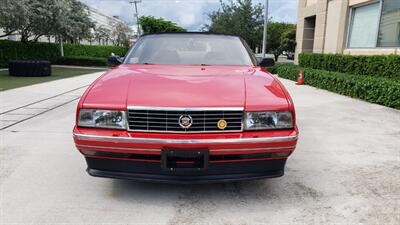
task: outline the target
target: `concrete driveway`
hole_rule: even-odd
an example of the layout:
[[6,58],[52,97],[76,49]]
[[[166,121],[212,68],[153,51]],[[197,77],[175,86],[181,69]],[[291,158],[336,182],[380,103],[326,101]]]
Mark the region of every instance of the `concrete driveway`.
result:
[[[297,150],[288,161],[285,176],[275,179],[222,184],[180,185],[152,184],[90,177],[85,173],[86,166],[83,158],[74,148],[71,132],[74,122],[75,98],[81,94],[85,86],[100,74],[93,74],[4,92],[0,92],[0,100],[2,107],[0,120],[5,121],[13,115],[16,122],[22,119],[17,115],[33,111],[30,118],[1,130],[0,169],[0,224],[174,224],[340,224],[400,224],[400,111],[364,102],[306,86],[296,86],[293,82],[282,80],[293,96],[297,108],[298,120],[301,134]],[[29,104],[30,92],[42,92],[41,98],[47,100],[33,99],[42,105]],[[63,88],[59,92],[51,88],[58,85]],[[11,111],[18,107],[23,111]],[[46,88],[53,90],[46,93]]]

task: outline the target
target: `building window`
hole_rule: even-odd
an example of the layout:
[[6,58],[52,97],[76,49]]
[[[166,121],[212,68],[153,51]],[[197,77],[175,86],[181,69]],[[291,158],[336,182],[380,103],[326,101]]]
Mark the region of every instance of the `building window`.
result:
[[376,47],[379,26],[380,12],[380,3],[371,4],[354,8],[353,8],[349,33],[348,48],[361,48]]
[[378,47],[400,47],[400,0],[384,0],[382,3],[382,13],[379,32],[378,43]]

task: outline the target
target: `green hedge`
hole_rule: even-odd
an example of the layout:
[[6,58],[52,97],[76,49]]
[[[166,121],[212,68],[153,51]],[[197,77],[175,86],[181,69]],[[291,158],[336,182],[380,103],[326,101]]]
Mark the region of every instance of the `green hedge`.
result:
[[[366,101],[379,104],[398,109],[400,109],[400,81],[384,78],[368,76],[363,76],[313,69],[303,68],[304,71],[305,83],[306,84],[319,88],[324,89],[341,94],[365,100]],[[286,78],[292,80],[296,80],[298,76],[299,67],[295,65],[281,65],[276,68],[276,70],[280,77]]]
[[280,77],[291,80],[296,81],[298,77],[298,74],[300,67],[292,64],[284,64],[280,65],[276,65],[274,69],[275,71],[279,76]]
[[266,68],[270,73],[275,74],[277,73],[277,69],[278,67],[276,64],[275,66],[267,67]]
[[58,59],[55,63],[59,65],[67,65],[84,66],[105,67],[108,65],[107,58],[91,57],[84,57],[70,56],[68,57],[62,57]]
[[125,56],[128,50],[128,48],[117,46],[107,46],[81,45],[71,44],[67,44],[65,45],[64,46],[64,52],[65,56],[79,56],[94,57],[98,57],[107,58],[109,57],[111,53],[115,53],[116,55]]
[[345,73],[359,75],[363,75],[376,76],[390,78],[400,80],[400,55],[389,55],[385,56],[381,55],[377,56],[356,56],[333,54],[304,53],[303,53],[299,55],[299,62],[301,66],[308,68],[325,70],[335,72]]
[[[7,65],[9,60],[18,59],[46,60],[49,60],[53,62],[57,62],[60,57],[60,49],[58,44],[48,43],[26,43],[4,40],[0,40],[0,67],[7,67]],[[68,44],[64,44],[64,55],[67,57],[73,56],[86,57],[96,57],[107,58],[112,52],[118,55],[124,56],[128,50],[128,48],[115,46],[94,46],[86,45]]]
[[7,65],[9,60],[24,59],[40,59],[54,61],[60,55],[58,46],[53,44],[43,43],[30,43],[22,44],[21,42],[5,41],[0,41],[0,67],[7,67]]

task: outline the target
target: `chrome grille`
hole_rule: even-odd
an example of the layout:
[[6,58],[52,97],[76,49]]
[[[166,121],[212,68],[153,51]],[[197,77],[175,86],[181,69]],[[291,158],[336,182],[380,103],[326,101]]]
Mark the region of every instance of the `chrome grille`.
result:
[[[196,108],[191,109],[171,108],[156,108],[150,107],[146,108],[140,107],[129,107],[128,110],[129,131],[156,132],[187,133],[225,132],[229,132],[242,131],[243,109],[241,108],[206,108],[202,109]],[[183,128],[179,123],[179,118],[183,115],[189,115],[192,119],[192,125],[188,128]],[[227,123],[227,127],[224,129],[218,129],[217,122],[224,119]]]

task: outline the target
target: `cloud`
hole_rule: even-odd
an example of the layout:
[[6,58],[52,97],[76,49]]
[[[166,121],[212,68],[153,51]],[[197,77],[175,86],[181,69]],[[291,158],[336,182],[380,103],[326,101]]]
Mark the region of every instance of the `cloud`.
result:
[[269,7],[269,13],[273,20],[276,21],[284,22],[297,23],[298,0],[270,0]]
[[[142,2],[138,4],[139,15],[150,15],[158,18],[160,17],[172,21],[185,28],[191,31],[197,31],[201,29],[203,25],[209,22],[208,19],[207,14],[218,9],[220,5],[219,0],[142,0]],[[118,16],[129,24],[131,25],[136,24],[136,20],[134,16],[134,7],[129,2],[129,0],[80,0],[90,6],[95,8],[104,13],[111,16]],[[274,21],[282,21],[295,23],[297,20],[297,10],[298,0],[269,0],[269,13]],[[264,3],[266,0],[253,0],[253,3]]]

